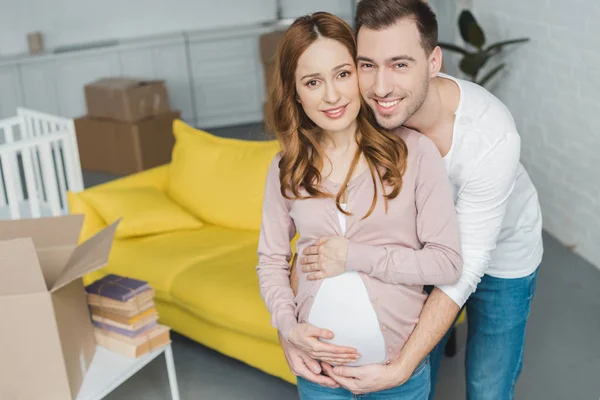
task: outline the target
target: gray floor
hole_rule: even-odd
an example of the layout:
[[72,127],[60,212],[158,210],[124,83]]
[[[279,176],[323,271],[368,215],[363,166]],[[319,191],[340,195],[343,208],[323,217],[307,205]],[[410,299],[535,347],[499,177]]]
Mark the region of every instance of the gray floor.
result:
[[[571,252],[549,235],[545,235],[545,254],[541,269],[527,334],[523,372],[517,386],[516,398],[528,400],[594,400],[600,398],[600,299],[600,271]],[[174,353],[181,395],[181,399],[218,400],[276,400],[297,399],[295,387],[277,379],[264,374],[244,364],[221,355],[195,342],[174,333],[173,338]],[[160,357],[134,376],[109,396],[106,400],[129,399],[170,399],[164,359]],[[464,346],[466,334],[463,324],[458,333],[460,350],[457,356],[451,359],[444,359],[441,368],[436,399],[445,400],[464,399]],[[218,135],[260,140],[262,130],[260,126],[254,125],[211,131]],[[85,172],[84,176],[86,187],[114,178],[108,175]]]

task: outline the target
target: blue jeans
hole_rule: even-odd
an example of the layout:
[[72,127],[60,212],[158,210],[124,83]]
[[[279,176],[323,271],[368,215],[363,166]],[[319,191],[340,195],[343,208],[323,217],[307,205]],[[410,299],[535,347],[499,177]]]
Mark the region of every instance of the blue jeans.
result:
[[357,399],[370,400],[427,400],[430,389],[430,377],[431,375],[429,357],[427,357],[415,370],[410,379],[402,385],[386,390],[360,395],[356,395],[343,388],[338,388],[334,389],[317,384],[299,377],[297,379],[297,384],[300,400],[353,400]]
[[[467,312],[467,337],[465,367],[466,373],[466,399],[471,400],[513,400],[515,384],[520,374],[522,367],[526,325],[530,311],[530,306],[535,293],[538,270],[527,277],[513,279],[504,279],[484,275],[476,290],[469,298],[466,304]],[[432,387],[429,400],[434,398],[438,370],[450,332],[448,333],[430,354]]]

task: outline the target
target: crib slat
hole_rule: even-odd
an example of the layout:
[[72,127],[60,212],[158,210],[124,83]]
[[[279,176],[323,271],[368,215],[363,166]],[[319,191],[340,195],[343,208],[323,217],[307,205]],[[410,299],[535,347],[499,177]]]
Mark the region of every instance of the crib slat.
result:
[[41,160],[42,170],[42,177],[45,184],[45,188],[48,202],[53,216],[59,216],[61,212],[60,202],[58,192],[58,186],[55,174],[55,170],[52,159],[51,148],[51,142],[40,143],[38,147]]
[[[66,197],[65,199],[67,189],[65,181],[64,169],[60,155],[61,151],[61,147],[63,147],[63,140],[52,140],[51,145],[51,160],[58,177],[58,188],[59,204],[62,211],[66,211]],[[57,124],[52,124],[50,121],[39,119],[40,127],[40,136],[45,137],[60,130]]]
[[35,118],[31,117],[33,118],[30,118],[32,131],[31,129],[32,135],[34,137],[40,137],[41,135],[40,128],[39,119]]
[[28,200],[32,218],[39,218],[41,215],[41,211],[39,197],[39,193],[36,186],[34,169],[31,160],[31,154],[33,149],[34,151],[34,146],[27,146],[23,151],[23,166],[25,178],[25,182],[28,194]]
[[21,135],[23,139],[30,138],[34,138],[33,121],[31,117],[26,115],[24,115],[23,117],[22,115],[23,121],[23,122],[22,126],[25,128]]
[[[34,180],[37,194],[38,192],[41,199],[44,199],[44,188],[42,185],[40,174],[41,174],[40,163],[39,163],[37,147],[32,147],[29,156],[31,160],[31,163],[35,172],[34,175]],[[23,121],[22,126],[24,126],[27,132],[24,137],[29,139],[33,139],[37,137],[35,128],[34,127],[35,121],[32,115],[29,113],[20,112],[20,115]]]
[[6,121],[6,123],[1,126],[0,127],[1,128],[2,128],[4,132],[5,142],[8,143],[14,142],[15,140],[14,126],[19,125],[14,123],[11,123],[11,121]]
[[68,189],[66,185],[65,178],[65,174],[62,161],[61,155],[61,151],[64,147],[64,140],[52,142],[52,146],[54,151],[54,161],[58,177],[58,193],[60,197],[61,202],[63,211],[67,212],[67,200],[65,197]]
[[[16,196],[17,209],[20,201],[24,200],[24,194],[22,188],[19,171],[19,166],[17,156],[18,153],[15,149],[15,151],[3,157],[3,161],[10,164],[9,169],[5,168],[3,163],[3,169],[5,176],[5,180],[8,202],[12,208],[10,195]],[[5,135],[6,145],[10,144],[15,142],[14,128],[15,124],[9,124],[5,130]],[[9,189],[8,184],[9,179],[12,183],[11,189]]]
[[5,186],[4,180],[4,176],[7,172],[3,171],[1,172],[0,173],[0,207],[5,207],[7,204],[6,197],[6,193],[4,188]]
[[69,181],[69,190],[73,192],[81,192],[84,188],[82,173],[76,133],[74,120],[69,120],[66,131],[69,133],[64,141],[66,145],[65,148],[65,163],[67,167],[67,174]]
[[15,179],[19,170],[15,170],[16,160],[12,159],[17,157],[15,152],[11,154],[4,154],[0,159],[5,176],[5,182],[7,193],[9,209],[10,209],[11,219],[20,219],[19,199],[16,189],[21,187]]
[[[0,207],[3,207],[7,205],[6,198],[6,194],[4,188],[4,177],[5,172],[1,171],[0,172]],[[8,129],[12,129],[9,124],[4,123],[0,122],[0,132],[2,133],[3,143],[6,143],[6,137],[8,134]]]

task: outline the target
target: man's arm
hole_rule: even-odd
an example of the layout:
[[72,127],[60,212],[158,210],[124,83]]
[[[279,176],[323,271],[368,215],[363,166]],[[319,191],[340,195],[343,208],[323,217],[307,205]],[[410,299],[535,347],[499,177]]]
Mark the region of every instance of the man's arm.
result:
[[390,365],[373,364],[357,367],[338,366],[334,368],[327,364],[323,363],[323,370],[337,383],[356,394],[370,393],[387,389],[401,385],[408,381],[419,364],[426,357],[442,338],[452,324],[460,309],[452,299],[439,289],[434,288],[423,309],[419,322],[397,358]]
[[420,314],[420,319],[404,347],[393,364],[400,371],[413,371],[423,359],[440,341],[451,326],[460,309],[475,290],[488,266],[499,235],[510,195],[513,189],[520,157],[520,139],[516,132],[510,132],[491,149],[481,160],[458,196],[456,207],[461,235],[463,262],[463,271],[457,284],[435,287]]
[[433,349],[440,341],[451,327],[461,308],[447,295],[442,291],[436,287],[429,296],[421,313],[418,323],[398,356],[390,365],[393,372],[397,377],[397,381],[403,382],[407,380],[415,369],[420,363]]
[[450,285],[438,285],[438,287],[454,300],[459,307],[463,306],[469,297],[473,293],[489,266],[492,253],[496,247],[510,196],[513,191],[516,179],[520,155],[520,138],[516,131],[510,131],[480,160],[466,183],[458,194],[456,208],[462,244],[463,270],[457,283]]

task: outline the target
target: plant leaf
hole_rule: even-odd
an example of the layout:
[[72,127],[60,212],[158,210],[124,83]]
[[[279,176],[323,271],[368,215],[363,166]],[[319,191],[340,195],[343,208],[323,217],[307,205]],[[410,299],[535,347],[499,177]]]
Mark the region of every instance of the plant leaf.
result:
[[501,51],[502,51],[503,47],[508,45],[522,43],[527,42],[531,39],[527,38],[521,38],[519,39],[508,40],[500,42],[499,42],[489,46],[486,51],[487,52],[491,54],[496,54]]
[[481,86],[485,86],[486,83],[499,72],[505,67],[505,64],[501,64],[490,71],[482,78],[477,83]]
[[472,13],[468,10],[463,10],[459,17],[459,29],[462,37],[465,42],[469,43],[478,48],[481,49],[485,43],[485,36],[483,31],[475,19]]
[[438,43],[441,48],[447,50],[456,52],[465,55],[469,54],[469,52],[465,49],[453,44],[440,42],[441,43]]
[[461,60],[459,66],[461,70],[467,74],[472,76],[476,76],[479,72],[481,68],[485,65],[491,56],[485,52],[481,51],[480,52],[468,54]]

